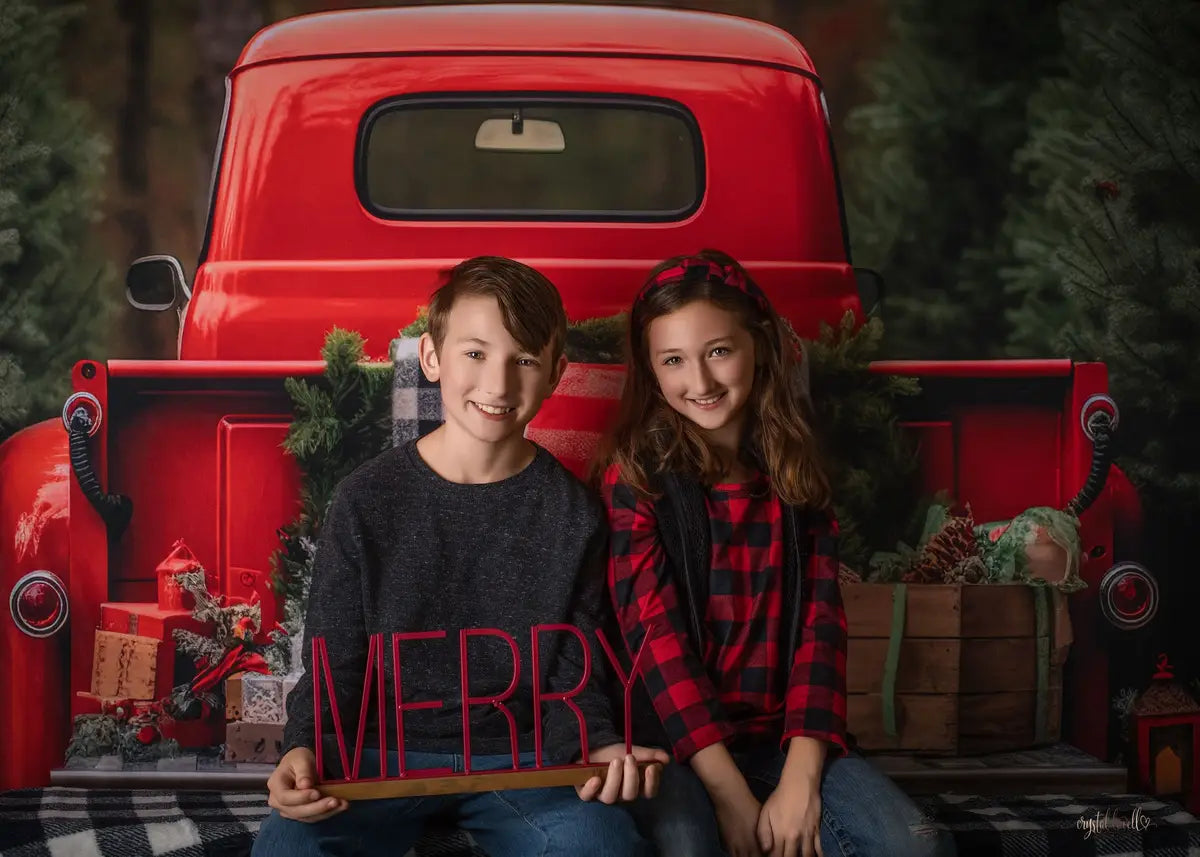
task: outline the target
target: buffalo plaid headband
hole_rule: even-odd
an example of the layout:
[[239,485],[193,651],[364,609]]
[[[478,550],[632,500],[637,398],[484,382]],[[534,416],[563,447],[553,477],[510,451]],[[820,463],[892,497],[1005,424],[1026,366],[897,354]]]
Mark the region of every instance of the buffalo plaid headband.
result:
[[[733,265],[722,265],[700,258],[690,258],[677,265],[661,272],[643,287],[635,301],[635,306],[659,288],[679,281],[688,282],[712,280],[738,290],[752,298],[764,312],[771,313],[771,306],[768,299],[758,286],[745,276],[743,272]],[[788,333],[797,365],[804,364],[802,343],[789,323],[785,321],[784,325]]]
[[723,266],[704,259],[692,258],[661,272],[645,285],[637,297],[636,302],[644,300],[658,288],[680,281],[687,283],[708,280],[718,282],[735,289],[749,296],[766,312],[770,312],[770,304],[765,294],[734,265]]

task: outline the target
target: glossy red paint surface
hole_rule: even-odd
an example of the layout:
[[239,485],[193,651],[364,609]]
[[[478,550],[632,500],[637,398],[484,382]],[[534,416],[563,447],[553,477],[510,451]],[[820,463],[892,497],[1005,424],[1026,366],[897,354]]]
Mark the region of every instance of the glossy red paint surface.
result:
[[[854,278],[846,260],[828,133],[816,83],[797,72],[747,65],[690,60],[496,55],[455,57],[360,56],[258,65],[234,74],[208,253],[198,271],[180,345],[184,359],[304,359],[315,353],[333,324],[363,332],[372,356],[381,356],[397,330],[407,324],[437,285],[438,274],[469,255],[488,253],[510,256],[538,267],[560,288],[569,318],[603,317],[626,309],[647,271],[665,256],[714,246],[743,260],[777,304],[806,333],[859,308]],[[706,166],[704,198],[698,210],[682,221],[665,223],[608,222],[383,220],[365,210],[352,181],[359,124],[367,110],[387,98],[414,93],[492,92],[629,95],[667,99],[689,110],[700,129]]]
[[383,9],[321,13],[288,20],[264,29],[245,47],[236,69],[283,60],[336,55],[417,52],[523,52],[622,53],[682,56],[777,63],[812,71],[811,62],[801,46],[789,34],[764,23],[724,15],[682,10],[625,8],[618,11],[597,5],[545,4],[498,4],[494,5]]
[[14,784],[33,785],[48,784],[49,768],[59,766],[70,728],[66,681],[70,635],[67,627],[49,638],[33,638],[19,631],[9,612],[9,595],[17,581],[32,571],[49,570],[69,586],[70,565],[67,539],[70,471],[65,431],[60,420],[48,420],[19,432],[0,445],[0,592],[3,614],[0,619],[0,733],[5,736],[5,751],[0,754],[0,789]]

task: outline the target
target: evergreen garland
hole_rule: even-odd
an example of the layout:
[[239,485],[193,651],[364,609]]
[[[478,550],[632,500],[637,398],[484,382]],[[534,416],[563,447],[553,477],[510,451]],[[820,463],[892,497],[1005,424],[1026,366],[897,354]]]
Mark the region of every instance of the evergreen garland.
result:
[[274,672],[282,674],[299,665],[291,664],[292,638],[301,633],[318,532],[339,481],[391,445],[391,363],[365,363],[364,339],[357,333],[334,328],[328,335],[321,353],[326,365],[325,373],[316,379],[287,378],[284,385],[293,403],[295,417],[282,446],[294,456],[302,474],[301,509],[297,518],[279,531],[281,547],[272,557],[272,586],[284,607],[282,626],[286,634],[274,630],[270,635],[271,643],[264,655]]

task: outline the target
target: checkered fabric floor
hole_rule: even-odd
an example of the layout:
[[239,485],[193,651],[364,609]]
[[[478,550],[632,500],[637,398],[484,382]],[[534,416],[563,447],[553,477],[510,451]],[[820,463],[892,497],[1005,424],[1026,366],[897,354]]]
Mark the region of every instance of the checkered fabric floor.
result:
[[[263,796],[255,793],[165,792],[50,788],[0,793],[0,854],[9,857],[229,857],[248,854],[254,836],[267,810]],[[949,795],[916,798],[937,821],[953,832],[961,857],[1102,857],[1200,857],[1200,821],[1175,804],[1134,795],[1111,795],[1076,798],[1059,794],[1007,798]],[[415,857],[485,857],[463,834],[426,835],[415,851]]]

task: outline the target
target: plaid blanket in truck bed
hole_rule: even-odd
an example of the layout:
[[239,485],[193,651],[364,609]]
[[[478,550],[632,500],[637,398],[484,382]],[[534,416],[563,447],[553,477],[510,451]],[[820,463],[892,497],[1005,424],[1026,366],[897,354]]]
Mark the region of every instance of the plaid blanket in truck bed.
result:
[[[264,795],[256,793],[179,792],[50,788],[0,793],[0,854],[10,857],[229,857],[248,854],[254,837],[267,811]],[[986,797],[947,794],[915,797],[938,822],[954,833],[961,857],[1112,857],[1116,855],[1155,857],[1200,857],[1200,821],[1176,804],[1135,795]],[[430,830],[414,851],[412,857],[486,857],[464,833]]]

